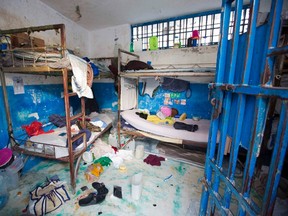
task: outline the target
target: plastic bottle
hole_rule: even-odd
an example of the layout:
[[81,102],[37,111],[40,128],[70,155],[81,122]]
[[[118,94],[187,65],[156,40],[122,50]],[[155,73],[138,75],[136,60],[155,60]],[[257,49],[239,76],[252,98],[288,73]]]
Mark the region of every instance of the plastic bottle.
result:
[[0,175],[0,209],[2,209],[6,204],[8,200],[9,196],[9,195],[6,184],[5,177],[4,179],[5,172],[1,172]]
[[175,36],[174,48],[179,48],[180,47],[180,43],[179,38],[178,36]]

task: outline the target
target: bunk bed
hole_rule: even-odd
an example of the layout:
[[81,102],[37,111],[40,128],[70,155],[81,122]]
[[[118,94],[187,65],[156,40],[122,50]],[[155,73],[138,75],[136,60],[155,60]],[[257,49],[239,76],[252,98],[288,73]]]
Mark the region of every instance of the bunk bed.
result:
[[[204,148],[207,146],[210,124],[210,120],[200,119],[186,119],[184,120],[177,118],[172,119],[176,122],[182,122],[189,125],[198,125],[198,131],[179,130],[175,129],[172,124],[156,124],[140,117],[139,113],[143,111],[138,109],[138,93],[139,83],[141,78],[151,78],[155,79],[167,77],[187,80],[188,78],[212,80],[214,79],[216,67],[203,67],[181,68],[168,68],[127,70],[123,70],[123,65],[129,61],[136,59],[139,60],[139,55],[120,49],[118,51],[118,69],[119,73],[118,80],[118,123],[117,127],[118,137],[125,135],[131,136],[130,140],[139,137],[147,137],[161,141],[177,144],[187,144]],[[133,96],[137,100],[132,100]]]
[[[14,47],[10,44],[7,50],[2,50],[1,59],[1,74],[0,72],[8,129],[9,139],[12,150],[28,155],[37,156],[49,159],[53,159],[69,163],[70,169],[70,179],[73,192],[75,192],[77,174],[79,167],[81,156],[91,144],[100,136],[111,127],[112,123],[110,119],[100,114],[90,119],[91,121],[95,121],[97,130],[91,131],[90,138],[86,137],[87,133],[84,132],[80,133],[80,129],[86,129],[87,123],[87,116],[85,116],[85,95],[78,92],[74,92],[69,89],[69,79],[76,80],[78,75],[88,86],[88,81],[92,86],[93,80],[93,73],[89,72],[89,67],[87,63],[87,69],[82,75],[78,73],[76,74],[69,54],[66,48],[66,43],[65,28],[64,24],[58,24],[56,25],[50,25],[17,29],[5,30],[0,31],[1,35],[27,34],[30,41],[25,41],[29,44],[20,45],[19,47]],[[13,129],[12,120],[7,91],[5,74],[15,74],[28,74],[50,76],[57,76],[62,77],[63,89],[63,96],[65,108],[65,115],[60,119],[64,121],[64,125],[58,128],[54,128],[52,133],[40,133],[33,136],[18,136]],[[42,47],[34,43],[29,35],[35,32],[42,32],[45,34],[52,32],[54,33],[52,37],[58,37],[59,45],[50,47],[46,45]],[[71,116],[70,99],[77,96],[81,107],[79,112]],[[82,127],[74,127],[76,122]],[[77,142],[79,146],[72,146]]]

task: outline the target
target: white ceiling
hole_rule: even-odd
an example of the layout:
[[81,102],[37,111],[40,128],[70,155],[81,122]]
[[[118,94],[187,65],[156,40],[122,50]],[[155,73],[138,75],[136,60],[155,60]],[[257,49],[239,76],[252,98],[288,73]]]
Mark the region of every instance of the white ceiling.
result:
[[179,16],[221,8],[221,0],[143,0],[41,0],[42,2],[88,30],[95,30],[125,24],[135,24],[178,16]]

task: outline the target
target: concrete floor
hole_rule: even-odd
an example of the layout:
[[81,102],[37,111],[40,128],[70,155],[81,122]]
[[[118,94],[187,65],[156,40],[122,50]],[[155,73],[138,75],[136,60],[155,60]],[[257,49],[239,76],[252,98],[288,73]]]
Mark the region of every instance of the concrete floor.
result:
[[[73,194],[70,185],[69,168],[68,164],[55,161],[47,160],[43,161],[26,173],[21,176],[18,188],[11,191],[8,202],[4,208],[0,210],[0,215],[21,215],[27,206],[30,198],[29,192],[33,190],[36,186],[45,182],[46,177],[51,177],[56,174],[63,181],[67,182],[66,188],[71,199],[66,202],[59,208],[49,215],[138,215],[155,215],[159,216],[180,215],[197,215],[202,186],[199,180],[203,175],[204,172],[202,168],[188,160],[181,160],[178,155],[176,161],[172,155],[166,154],[166,161],[162,161],[160,166],[152,166],[147,164],[141,159],[134,159],[123,162],[127,169],[123,170],[117,169],[112,166],[105,167],[103,172],[97,181],[105,184],[109,191],[103,203],[80,208],[78,204],[78,198],[86,192],[81,191],[81,187],[86,186],[93,191],[92,184],[85,179],[84,174],[88,166],[81,162],[77,180],[76,194]],[[142,193],[139,201],[133,200],[131,196],[131,179],[133,175],[141,172],[143,175]],[[113,189],[114,185],[122,187],[122,200],[113,196]],[[162,148],[161,152],[165,154],[165,150]],[[163,180],[171,175],[167,181]],[[146,152],[144,158],[149,154]]]

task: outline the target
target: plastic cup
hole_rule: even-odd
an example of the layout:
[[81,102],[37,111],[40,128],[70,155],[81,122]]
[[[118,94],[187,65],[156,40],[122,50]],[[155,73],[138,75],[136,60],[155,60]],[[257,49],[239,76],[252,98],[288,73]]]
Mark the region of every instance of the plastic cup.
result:
[[143,174],[141,173],[137,173],[139,174],[135,174],[132,178],[132,180],[131,195],[133,200],[139,200],[141,196],[142,192],[142,182]]

